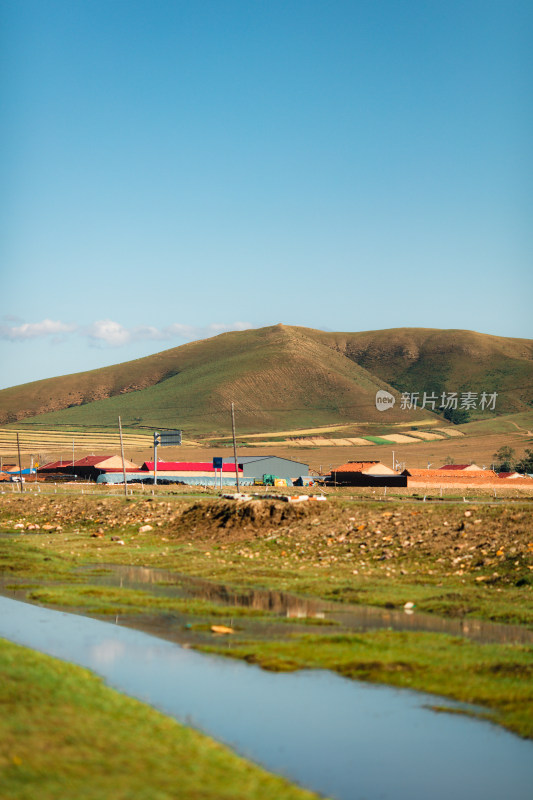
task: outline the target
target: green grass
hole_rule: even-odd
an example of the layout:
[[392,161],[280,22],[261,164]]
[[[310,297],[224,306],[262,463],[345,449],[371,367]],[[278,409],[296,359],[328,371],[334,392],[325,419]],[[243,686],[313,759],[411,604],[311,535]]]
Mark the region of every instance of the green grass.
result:
[[0,793],[3,800],[139,800],[302,800],[316,796],[292,786],[286,781],[250,764],[207,737],[180,724],[143,704],[109,689],[92,673],[0,639]]
[[[153,356],[91,372],[51,379],[0,391],[0,401],[6,413],[22,408],[38,413],[37,422],[65,425],[116,425],[117,415],[121,416],[124,425],[131,426],[136,424],[174,426],[200,433],[216,432],[222,436],[231,429],[226,397],[227,387],[238,382],[246,385],[245,395],[235,397],[240,435],[270,428],[275,430],[336,422],[347,414],[339,406],[348,407],[353,401],[353,392],[364,398],[375,416],[374,397],[378,385],[365,371],[345,357],[284,325],[269,328],[231,333],[181,346]],[[47,413],[46,398],[60,406],[71,391],[81,395],[87,402],[79,406]],[[266,388],[273,384],[277,387],[274,407],[262,412]],[[140,386],[137,391],[121,393],[121,387]],[[109,395],[105,400],[95,400],[97,395]]]
[[259,641],[222,647],[201,645],[201,650],[244,660],[274,671],[290,671],[309,668],[330,669],[346,677],[423,691],[486,707],[484,717],[505,727],[524,737],[533,738],[533,648],[519,645],[480,645],[464,639],[440,634],[382,631],[351,635],[319,635],[294,637],[288,642],[269,642]]
[[[121,415],[124,426],[157,425],[184,427],[188,432],[224,437],[230,429],[227,399],[229,389],[235,399],[239,434],[313,427],[354,422],[354,391],[357,395],[357,418],[363,422],[385,422],[374,402],[376,389],[393,386],[399,391],[499,391],[497,414],[525,411],[530,403],[533,380],[530,341],[490,336],[468,331],[402,328],[391,331],[377,331],[339,334],[277,324],[267,328],[226,333],[210,339],[197,341],[137,360],[100,369],[4,389],[0,393],[4,422],[13,420],[22,409],[28,415],[38,415],[33,422],[54,425],[116,427],[117,415]],[[397,406],[387,413],[387,421],[408,422],[431,414],[402,411]],[[83,405],[67,408],[73,396],[81,397]],[[264,396],[271,398],[266,409]],[[411,351],[415,357],[402,355]]]
[[[524,677],[533,659],[531,648],[482,645],[430,634],[397,634],[390,631],[354,636],[341,627],[342,636],[287,639],[298,631],[299,620],[249,615],[230,595],[241,588],[266,589],[339,602],[399,609],[408,601],[416,603],[416,610],[434,613],[437,628],[441,618],[479,619],[533,626],[533,506],[523,503],[493,506],[460,503],[445,505],[335,501],[304,509],[266,502],[249,508],[222,501],[134,500],[87,498],[34,498],[14,496],[0,499],[0,525],[8,530],[21,519],[42,524],[50,520],[62,528],[52,533],[27,533],[0,540],[0,568],[10,585],[25,584],[31,599],[67,608],[80,607],[91,613],[139,614],[170,613],[177,616],[179,639],[192,645],[210,642],[209,617],[227,623],[231,617],[238,618],[230,645],[232,652],[271,668],[276,662],[286,668],[321,666],[357,677],[416,688],[491,706],[492,719],[524,734],[533,717],[530,695],[524,694]],[[144,583],[142,591],[91,585],[107,563],[158,567],[229,586],[225,598],[235,605],[226,607],[208,594],[208,600],[164,598]],[[138,529],[148,518],[154,530],[140,535]],[[124,542],[120,547],[110,535]]]
[[[507,433],[516,434],[517,432],[531,430],[533,429],[533,410],[525,412],[500,416],[492,416],[487,419],[474,421],[458,426],[458,430],[468,435],[474,436],[478,436],[502,433]],[[527,438],[523,444],[527,444]]]
[[376,444],[381,444],[390,445],[392,444],[390,440],[385,439],[379,436],[367,435],[365,435],[361,437]]
[[[200,503],[176,500],[169,504],[138,501],[57,498],[49,501],[40,515],[30,512],[29,518],[41,522],[51,517],[64,525],[64,531],[45,536],[38,534],[0,541],[0,569],[27,582],[38,578],[80,584],[88,579],[72,571],[75,564],[113,563],[161,567],[235,586],[274,589],[343,602],[401,608],[406,601],[416,602],[417,609],[448,617],[468,617],[533,626],[533,588],[531,522],[533,510],[526,505],[468,507],[469,518],[465,517],[464,504],[429,506],[384,505],[343,501],[328,504],[313,521],[314,511],[297,523],[270,523],[272,533],[256,535],[252,526],[246,535],[233,538],[232,528],[217,541],[218,531],[226,531],[227,504],[211,500]],[[142,519],[149,508],[162,528],[139,536],[133,519]],[[41,499],[10,499],[13,508],[37,506]],[[90,535],[103,524],[108,533],[100,539]],[[108,534],[119,534],[125,546],[117,547]],[[176,514],[182,507],[190,510],[189,516]]]
[[22,547],[13,548],[12,542],[8,539],[0,540],[0,573],[16,576],[31,576],[31,578],[59,579],[68,575],[71,581],[75,579],[72,574],[73,560],[69,555],[59,555],[53,552],[49,552],[35,546],[33,542],[24,543]]
[[[394,330],[337,334],[290,326],[277,325],[261,329],[233,332],[173,348],[151,356],[97,370],[40,381],[0,390],[0,424],[12,423],[20,413],[25,414],[24,423],[83,430],[87,425],[116,430],[117,416],[121,416],[124,427],[133,430],[140,425],[184,428],[189,435],[209,435],[223,439],[231,429],[226,397],[230,395],[236,400],[238,435],[353,423],[355,414],[361,423],[419,422],[419,416],[439,420],[428,411],[401,411],[399,403],[384,416],[374,408],[376,389],[394,387],[397,391],[426,392],[498,391],[497,415],[526,411],[531,403],[533,387],[532,342],[492,336],[468,331],[402,328]],[[73,397],[80,398],[81,406],[69,407]],[[391,445],[378,435],[374,443]],[[491,424],[495,414],[487,412]],[[269,397],[267,409],[264,398]]]
[[[498,392],[496,411],[500,414],[526,410],[532,399],[533,375],[531,356],[533,348],[531,340],[500,337],[464,330],[447,330],[412,328],[339,334],[313,331],[308,334],[332,347],[337,347],[349,357],[357,360],[360,365],[400,391],[419,392],[421,398],[424,391],[439,393],[443,391]],[[494,415],[489,411],[489,419]]]
[[252,608],[218,604],[197,598],[175,598],[154,596],[148,591],[88,585],[80,585],[33,589],[28,591],[28,599],[48,605],[83,608],[93,614],[131,614],[155,611],[173,612],[177,614],[191,616],[206,616],[218,618],[247,617],[263,617],[266,613]]

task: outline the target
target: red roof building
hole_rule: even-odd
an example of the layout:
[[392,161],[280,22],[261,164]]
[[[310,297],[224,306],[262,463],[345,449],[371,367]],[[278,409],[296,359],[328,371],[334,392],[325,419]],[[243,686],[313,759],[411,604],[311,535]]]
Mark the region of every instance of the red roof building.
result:
[[72,461],[63,460],[59,460],[54,462],[50,462],[38,468],[38,473],[56,473],[63,472],[67,466],[68,467],[72,465]]
[[[99,475],[106,472],[111,472],[122,471],[123,467],[121,456],[108,455],[95,455],[87,456],[75,461],[60,460],[46,464],[38,469],[38,474],[52,474],[65,473],[74,476],[96,480]],[[139,466],[125,459],[124,464],[127,472],[137,471]]]
[[[212,462],[168,462],[158,461],[157,466],[157,470],[160,475],[162,473],[181,474],[185,476],[208,475],[215,476],[215,471]],[[222,472],[235,474],[235,463],[227,463],[222,465]],[[154,472],[154,461],[149,461],[142,464],[141,471],[145,471]],[[242,474],[242,465],[238,465],[239,474]],[[217,473],[221,472],[218,468]]]

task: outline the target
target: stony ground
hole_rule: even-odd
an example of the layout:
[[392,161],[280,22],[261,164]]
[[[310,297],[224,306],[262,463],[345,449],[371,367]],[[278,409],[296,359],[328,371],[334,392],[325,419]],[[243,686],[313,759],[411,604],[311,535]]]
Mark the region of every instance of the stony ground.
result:
[[[7,591],[27,592],[26,599],[98,615],[122,615],[141,627],[148,619],[150,632],[171,637],[189,646],[200,646],[257,663],[269,669],[327,668],[353,677],[433,692],[491,708],[490,718],[525,736],[533,736],[532,649],[528,638],[533,627],[533,508],[530,503],[431,503],[400,501],[363,502],[337,499],[293,505],[269,499],[240,502],[209,497],[188,499],[165,495],[146,498],[37,496],[28,494],[0,495],[0,573]],[[436,632],[443,618],[478,619],[523,626],[493,644],[482,644],[442,633],[384,630],[353,633],[340,627],[318,628],[316,619],[287,620],[270,607],[264,614],[251,607],[230,607],[253,589],[292,593],[306,598],[401,609],[406,606],[434,615]],[[98,583],[98,576],[109,573],[111,564],[165,568],[159,591],[148,584],[142,591]],[[207,588],[204,598],[165,596],[164,587],[185,581],[180,575],[200,577]],[[218,645],[214,625],[233,625],[235,632]]]
[[[39,545],[55,552],[95,561],[155,565],[235,584],[283,589],[345,601],[397,605],[403,599],[416,599],[427,610],[456,615],[474,613],[488,618],[533,624],[533,509],[526,505],[439,504],[331,502],[293,505],[272,500],[256,500],[246,503],[224,500],[139,500],[14,496],[0,497],[0,523],[5,531],[22,531]],[[500,611],[488,609],[488,605],[498,603]],[[445,603],[439,588],[446,589]]]

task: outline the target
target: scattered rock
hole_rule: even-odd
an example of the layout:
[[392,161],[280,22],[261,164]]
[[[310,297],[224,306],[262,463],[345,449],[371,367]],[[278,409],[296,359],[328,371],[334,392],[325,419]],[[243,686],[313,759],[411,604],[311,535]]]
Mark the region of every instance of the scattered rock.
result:
[[235,632],[233,628],[227,626],[217,625],[212,625],[210,629],[214,633],[221,635],[233,634]]

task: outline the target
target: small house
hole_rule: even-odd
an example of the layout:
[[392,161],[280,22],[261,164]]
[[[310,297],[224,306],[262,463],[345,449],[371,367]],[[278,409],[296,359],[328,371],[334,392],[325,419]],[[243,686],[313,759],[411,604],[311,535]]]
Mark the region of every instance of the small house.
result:
[[407,487],[407,476],[403,474],[399,474],[393,469],[378,461],[350,461],[331,470],[331,483],[341,486],[372,486],[377,487],[381,486],[402,487]]

